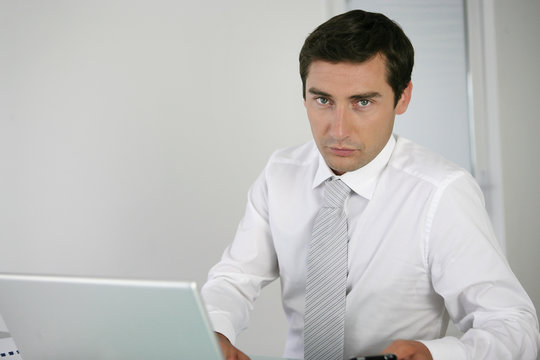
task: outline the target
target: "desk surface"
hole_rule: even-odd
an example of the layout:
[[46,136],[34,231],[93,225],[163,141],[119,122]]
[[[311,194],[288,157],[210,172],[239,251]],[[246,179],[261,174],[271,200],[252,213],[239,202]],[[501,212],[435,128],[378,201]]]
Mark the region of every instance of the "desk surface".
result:
[[[5,358],[9,360],[17,360],[21,359],[20,355],[16,353],[15,345],[10,337],[9,333],[0,332],[0,357]],[[287,359],[264,356],[251,356],[251,360],[289,360]]]

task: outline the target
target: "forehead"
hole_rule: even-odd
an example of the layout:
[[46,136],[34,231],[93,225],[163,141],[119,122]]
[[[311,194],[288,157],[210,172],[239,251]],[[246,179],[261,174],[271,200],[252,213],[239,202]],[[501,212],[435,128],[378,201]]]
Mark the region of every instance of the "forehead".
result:
[[314,61],[310,66],[306,80],[306,86],[308,90],[311,87],[315,87],[321,90],[329,91],[333,89],[340,92],[355,91],[392,91],[387,82],[386,69],[386,63],[382,56],[377,55],[370,59],[361,63],[343,62],[333,63],[321,60]]

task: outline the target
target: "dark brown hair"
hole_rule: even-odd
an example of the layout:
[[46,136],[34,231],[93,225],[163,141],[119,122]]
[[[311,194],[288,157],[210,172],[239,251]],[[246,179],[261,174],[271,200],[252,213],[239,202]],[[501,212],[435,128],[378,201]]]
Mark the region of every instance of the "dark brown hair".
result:
[[403,91],[411,80],[411,75],[414,62],[414,50],[412,44],[399,25],[382,14],[368,12],[360,10],[354,10],[334,17],[317,27],[306,39],[299,55],[300,67],[300,74],[303,85],[303,93],[304,99],[306,92],[306,81],[311,63],[318,60],[334,63],[342,62],[361,63],[366,61],[379,54],[383,56],[386,63],[387,81],[392,88],[394,93],[396,105]]

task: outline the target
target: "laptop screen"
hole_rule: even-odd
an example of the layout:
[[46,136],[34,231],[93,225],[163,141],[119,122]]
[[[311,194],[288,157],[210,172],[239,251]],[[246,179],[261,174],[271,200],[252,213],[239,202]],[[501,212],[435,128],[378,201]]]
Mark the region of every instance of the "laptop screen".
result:
[[216,339],[212,331],[194,283],[184,282],[111,279],[0,274],[0,312],[24,360],[101,359],[222,359]]

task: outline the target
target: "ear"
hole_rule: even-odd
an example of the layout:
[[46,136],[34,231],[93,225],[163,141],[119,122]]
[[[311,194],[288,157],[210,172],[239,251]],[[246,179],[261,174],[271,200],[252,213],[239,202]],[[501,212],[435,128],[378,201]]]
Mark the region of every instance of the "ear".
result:
[[395,108],[395,113],[399,115],[404,113],[407,109],[411,98],[412,88],[412,82],[409,82],[407,86],[402,93],[400,98]]

